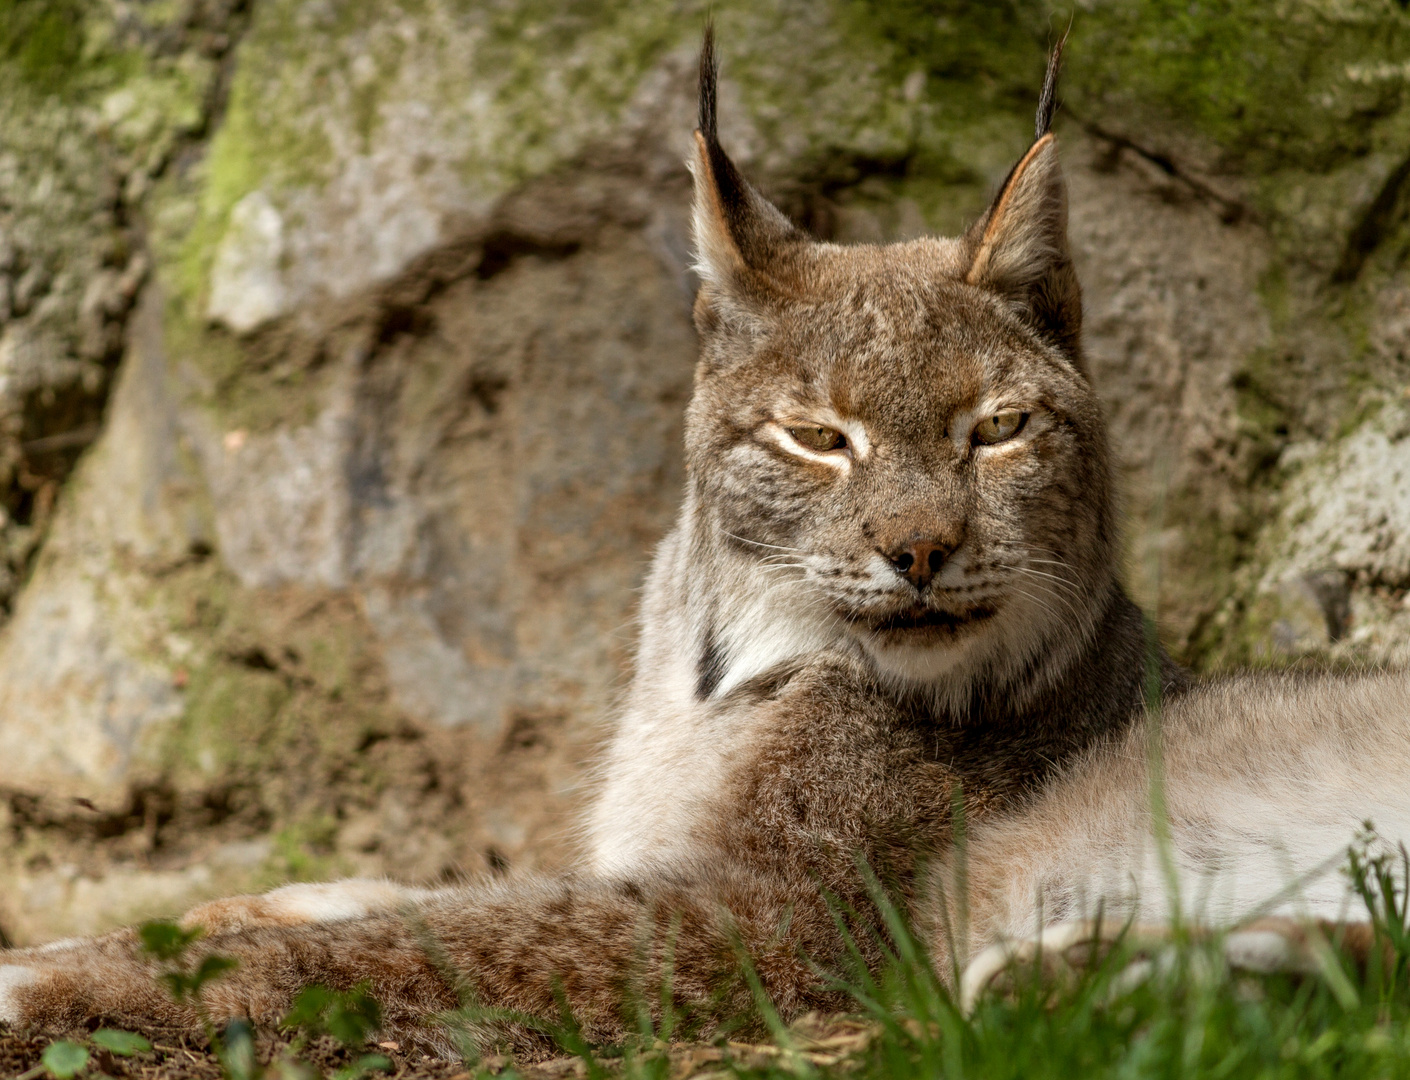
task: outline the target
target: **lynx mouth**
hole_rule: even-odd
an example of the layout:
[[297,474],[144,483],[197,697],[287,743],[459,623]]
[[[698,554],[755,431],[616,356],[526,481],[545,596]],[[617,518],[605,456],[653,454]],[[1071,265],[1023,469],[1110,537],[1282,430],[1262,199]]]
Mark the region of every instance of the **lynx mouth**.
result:
[[914,608],[892,614],[880,619],[866,620],[865,624],[875,633],[886,635],[920,635],[939,636],[954,633],[990,618],[995,614],[994,608],[981,606],[957,612],[923,608]]

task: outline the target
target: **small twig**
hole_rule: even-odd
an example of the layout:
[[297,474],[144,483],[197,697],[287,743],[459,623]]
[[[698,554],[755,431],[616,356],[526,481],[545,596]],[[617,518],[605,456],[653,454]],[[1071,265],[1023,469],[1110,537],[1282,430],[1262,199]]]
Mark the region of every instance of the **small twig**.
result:
[[99,425],[88,425],[72,430],[26,441],[21,444],[22,450],[29,454],[40,453],[89,446],[101,432]]
[[1349,232],[1345,248],[1331,279],[1334,283],[1345,284],[1353,281],[1358,277],[1363,266],[1392,226],[1403,193],[1410,181],[1410,158],[1406,158],[1389,173],[1373,200],[1363,210],[1356,224]]
[[1075,115],[1070,107],[1064,108],[1088,133],[1121,149],[1127,149],[1154,165],[1168,176],[1184,184],[1201,197],[1215,204],[1219,209],[1221,220],[1228,224],[1255,217],[1253,210],[1246,204],[1219,191],[1206,181],[1184,169],[1168,155],[1143,145],[1126,135],[1110,130],[1092,120],[1085,120]]

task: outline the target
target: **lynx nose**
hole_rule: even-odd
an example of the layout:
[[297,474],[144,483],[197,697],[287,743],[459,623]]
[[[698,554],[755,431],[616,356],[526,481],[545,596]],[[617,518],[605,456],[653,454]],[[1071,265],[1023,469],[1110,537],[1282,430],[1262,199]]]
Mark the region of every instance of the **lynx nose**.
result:
[[905,577],[919,590],[924,590],[936,574],[942,569],[945,560],[953,549],[950,545],[934,541],[914,541],[901,548],[885,554],[897,573]]

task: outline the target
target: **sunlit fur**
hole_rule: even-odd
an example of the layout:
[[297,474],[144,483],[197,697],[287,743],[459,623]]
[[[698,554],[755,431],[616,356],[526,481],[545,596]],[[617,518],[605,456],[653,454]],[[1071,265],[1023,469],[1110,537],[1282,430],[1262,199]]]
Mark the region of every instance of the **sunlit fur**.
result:
[[[1048,922],[1103,917],[1116,927],[1131,918],[1161,926],[1174,914],[1198,924],[1225,926],[1270,913],[1325,920],[1366,919],[1364,905],[1352,894],[1345,873],[1347,847],[1368,820],[1376,826],[1381,851],[1410,840],[1410,676],[1402,672],[1325,676],[1298,674],[1231,677],[1212,682],[1163,705],[1156,726],[1139,725],[1092,748],[1024,810],[977,823],[960,872],[954,857],[941,860],[938,895],[946,897],[952,919],[964,908],[973,914],[963,945],[970,955],[994,940],[1027,938]],[[1153,801],[1153,763],[1164,805]]]

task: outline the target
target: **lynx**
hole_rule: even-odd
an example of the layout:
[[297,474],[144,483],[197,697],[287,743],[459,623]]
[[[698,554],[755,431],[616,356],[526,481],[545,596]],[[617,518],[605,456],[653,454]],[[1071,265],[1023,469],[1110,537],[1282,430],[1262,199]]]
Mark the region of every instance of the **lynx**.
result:
[[[869,871],[889,882],[944,975],[970,956],[1066,921],[1069,941],[1095,913],[1158,924],[1176,904],[1208,924],[1231,923],[1280,891],[1288,916],[1340,918],[1345,895],[1335,876],[1315,876],[1369,817],[1392,839],[1410,834],[1410,688],[1404,675],[1236,678],[1196,684],[1160,653],[1118,578],[1118,531],[1106,430],[1082,351],[1080,290],[1066,239],[1066,195],[1051,123],[1061,46],[1050,57],[1032,143],[981,218],[962,237],[849,247],[811,240],[745,181],[716,138],[716,58],[707,32],[700,65],[700,118],[692,161],[701,353],[686,422],[687,486],[677,525],[656,554],[643,604],[637,671],[604,764],[581,863],[571,874],[429,890],[367,880],[296,886],[197,907],[184,920],[206,931],[197,949],[235,958],[239,966],[205,990],[208,1015],[275,1022],[304,984],[372,985],[389,1036],[442,1053],[455,1048],[434,1017],[470,996],[482,1006],[557,1016],[560,992],[591,1040],[628,1034],[627,999],[659,1006],[662,985],[699,1031],[750,1008],[744,957],[783,1017],[846,1004],[822,973],[847,962],[835,911],[860,924],[875,918]],[[196,1026],[197,1010],[170,999],[132,930],[6,953],[0,966],[0,1019],[12,1025],[67,1025],[100,1015]],[[1157,874],[1147,761],[1157,716],[1176,889]],[[1289,920],[1272,933],[1274,959],[1296,952],[1299,929]],[[524,1026],[479,1029],[482,1040],[537,1038]],[[968,827],[963,875],[951,833],[958,807]],[[879,962],[873,935],[856,933],[864,963]],[[997,967],[991,950],[970,968],[980,980]]]

